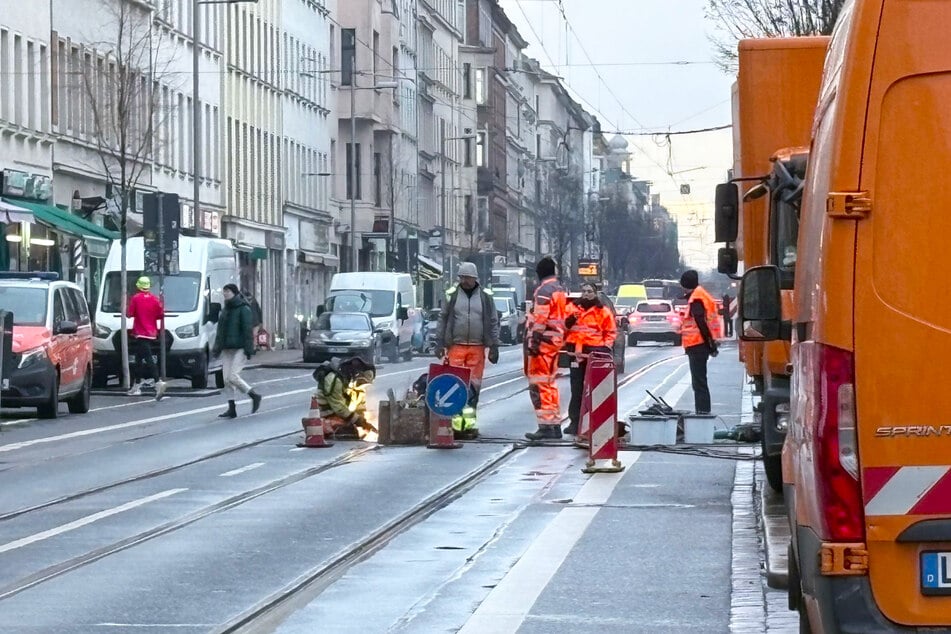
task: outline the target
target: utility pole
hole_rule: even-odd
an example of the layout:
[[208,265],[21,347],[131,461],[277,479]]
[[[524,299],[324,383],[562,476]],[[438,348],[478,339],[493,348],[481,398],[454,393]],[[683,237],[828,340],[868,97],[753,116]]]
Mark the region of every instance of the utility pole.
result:
[[356,63],[355,46],[352,55],[351,69],[352,68],[350,87],[350,115],[351,131],[350,166],[350,205],[351,227],[350,233],[351,251],[351,272],[357,272],[359,268],[359,254],[357,244],[356,219],[357,176],[356,172],[357,166],[356,119],[355,106],[356,80],[357,74],[355,68]]
[[443,271],[447,288],[451,278],[450,264],[447,255],[447,214],[446,191],[446,139],[445,120],[440,120],[440,164],[441,198],[440,217],[441,229],[440,234]]
[[[193,223],[197,236],[198,228],[202,226],[202,220],[200,208],[200,201],[201,121],[201,112],[199,95],[200,41],[200,2],[195,0],[192,8],[193,16],[192,24],[193,36],[193,131]],[[164,367],[162,374],[164,380]]]

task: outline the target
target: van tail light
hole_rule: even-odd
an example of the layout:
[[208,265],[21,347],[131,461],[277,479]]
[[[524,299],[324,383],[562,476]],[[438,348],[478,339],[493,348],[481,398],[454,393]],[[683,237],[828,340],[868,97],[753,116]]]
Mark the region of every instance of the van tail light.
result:
[[818,349],[818,367],[816,388],[817,412],[815,443],[815,480],[824,527],[823,536],[833,541],[862,542],[865,538],[864,509],[860,487],[857,443],[853,352],[819,344]]

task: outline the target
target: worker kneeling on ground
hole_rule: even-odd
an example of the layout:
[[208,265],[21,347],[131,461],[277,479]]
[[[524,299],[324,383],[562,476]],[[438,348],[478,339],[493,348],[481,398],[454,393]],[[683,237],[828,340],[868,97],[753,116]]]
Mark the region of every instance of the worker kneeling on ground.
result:
[[470,388],[468,401],[461,415],[453,416],[452,423],[455,437],[470,439],[478,437],[476,412],[485,366],[486,350],[490,363],[497,364],[499,357],[499,319],[491,291],[479,285],[476,264],[464,261],[458,268],[459,283],[446,293],[446,299],[441,309],[435,336],[437,357],[445,357],[450,365],[468,368],[470,372]]
[[325,430],[337,437],[353,437],[363,439],[370,433],[376,433],[377,429],[365,419],[366,402],[365,389],[375,379],[375,368],[358,357],[353,357],[342,361],[336,360],[322,364],[314,371],[313,376],[317,383],[316,398],[320,416],[324,423]]

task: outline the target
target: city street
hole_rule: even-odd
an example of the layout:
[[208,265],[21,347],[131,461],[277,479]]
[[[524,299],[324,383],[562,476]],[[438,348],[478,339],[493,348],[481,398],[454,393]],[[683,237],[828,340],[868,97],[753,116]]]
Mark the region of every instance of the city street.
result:
[[[339,440],[329,449],[297,448],[313,382],[307,367],[258,367],[245,373],[265,397],[261,411],[252,417],[248,401],[239,401],[237,420],[218,420],[226,396],[152,399],[94,395],[91,413],[46,421],[21,418],[25,412],[4,410],[0,426],[0,630],[15,632],[278,632],[353,631],[572,632],[580,629],[641,632],[794,632],[794,613],[785,612],[784,593],[766,589],[754,500],[756,446],[671,447],[669,452],[623,450],[621,474],[582,474],[586,453],[570,446],[525,446],[520,439],[535,427],[519,347],[509,347],[488,371],[480,408],[481,439],[452,452]],[[627,349],[627,373],[618,380],[619,411],[626,414],[647,405],[647,389],[681,409],[693,409],[688,371],[681,349],[660,344]],[[750,412],[733,346],[709,365],[718,426],[732,427]],[[370,394],[373,407],[389,388],[402,395],[432,359],[383,366]],[[561,380],[563,410],[567,405],[567,379]]]

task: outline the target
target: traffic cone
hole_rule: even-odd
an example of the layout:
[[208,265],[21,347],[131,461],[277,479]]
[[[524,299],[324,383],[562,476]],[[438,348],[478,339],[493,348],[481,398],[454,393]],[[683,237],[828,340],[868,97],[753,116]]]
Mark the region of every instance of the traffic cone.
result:
[[449,418],[434,415],[430,412],[430,431],[428,448],[439,449],[453,449],[462,447],[462,443],[455,441],[453,429]]
[[331,447],[335,443],[325,440],[325,421],[319,416],[319,409],[316,396],[312,396],[311,404],[309,413],[307,417],[302,418],[302,425],[304,429],[305,438],[303,443],[297,443],[298,447],[318,448]]

